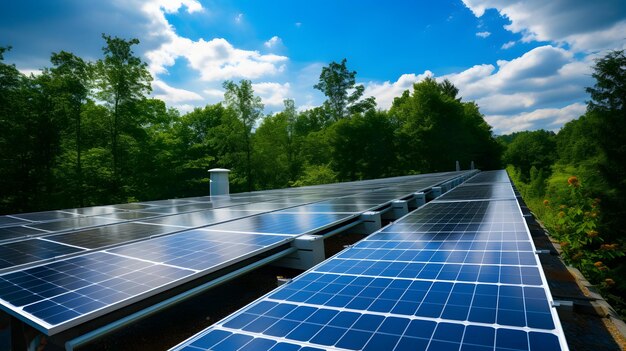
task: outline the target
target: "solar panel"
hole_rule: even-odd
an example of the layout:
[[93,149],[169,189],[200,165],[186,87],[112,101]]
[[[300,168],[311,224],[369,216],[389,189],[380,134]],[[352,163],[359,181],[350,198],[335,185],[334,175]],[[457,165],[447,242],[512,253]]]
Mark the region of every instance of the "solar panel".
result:
[[321,214],[293,213],[268,213],[215,225],[210,227],[211,230],[224,231],[230,231],[260,233],[289,234],[295,234],[299,235],[322,229],[331,226],[355,216],[354,214],[320,213]]
[[[51,335],[112,311],[167,290],[203,275],[273,248],[281,247],[299,235],[331,227],[356,217],[359,213],[270,213],[255,215],[202,229],[184,230],[185,226],[205,225],[212,220],[230,219],[257,213],[252,211],[233,210],[228,209],[192,212],[173,216],[160,217],[140,222],[114,224],[91,229],[47,235],[45,239],[32,239],[1,245],[0,249],[11,253],[8,257],[14,261],[26,256],[26,262],[6,262],[10,265],[29,263],[69,254],[74,256],[0,275],[0,306]],[[281,190],[268,195],[243,195],[231,198],[211,197],[212,206],[226,206],[253,201],[271,201],[265,209],[278,209],[376,187],[354,185],[352,190],[336,191],[337,186],[326,187],[327,191],[307,189]],[[143,211],[173,211],[203,208],[207,203],[185,199],[111,206],[112,213],[92,217],[95,222],[108,218],[120,219],[126,213],[118,210]],[[246,347],[261,347],[272,342],[272,349],[309,349],[309,345],[282,340],[256,337],[254,342]],[[401,192],[390,189],[388,193],[369,197],[379,204]],[[38,220],[54,220],[55,214],[40,215]],[[352,206],[362,206],[353,199],[348,204]],[[61,226],[72,221],[60,220],[56,225]],[[89,211],[76,210],[70,216]],[[232,340],[242,340],[239,336],[233,334]],[[86,249],[99,250],[80,254]],[[370,182],[382,187],[384,182]],[[30,259],[27,253],[36,252]],[[224,347],[235,345],[219,343]],[[42,223],[52,229],[52,224]],[[141,217],[147,214],[136,212]]]
[[481,172],[477,174],[467,181],[466,180],[465,184],[480,183],[492,183],[497,182],[506,183],[510,183],[510,180],[506,171],[502,170],[496,171],[489,171]]
[[166,286],[193,275],[194,271],[144,261],[103,252],[97,252],[0,276],[0,303],[53,333],[77,324],[87,316],[91,318],[108,312],[107,307],[113,305],[127,305],[133,302],[138,295],[153,295]]
[[62,219],[69,218],[77,217],[79,215],[60,211],[47,211],[45,212],[24,213],[13,215],[13,216],[21,219],[25,219],[31,221],[45,221]]
[[83,249],[39,239],[29,239],[27,240],[7,243],[0,245],[0,269],[5,269],[11,267],[30,263],[42,260],[55,258],[56,257],[83,251]]
[[29,222],[32,222],[27,220],[8,216],[0,216],[0,227],[9,226],[14,226],[31,223]]
[[335,203],[331,201],[327,201],[285,209],[276,213],[360,213],[366,211],[375,207],[379,207],[379,204],[375,205],[369,204],[339,204]]
[[142,221],[146,223],[169,225],[173,226],[190,227],[188,228],[206,226],[212,224],[230,220],[254,215],[259,213],[259,211],[245,211],[233,210],[230,208],[225,208],[208,211],[203,211],[167,216]]
[[493,183],[491,184],[483,184],[459,186],[460,187],[455,188],[453,192],[448,192],[437,198],[437,201],[446,201],[469,200],[480,200],[487,199],[491,200],[496,199],[515,199],[515,195],[511,186],[510,183]]
[[53,241],[74,246],[92,249],[95,249],[126,242],[151,237],[149,236],[160,235],[180,231],[180,227],[134,223],[121,223],[107,226],[48,236],[47,239]]
[[45,234],[46,232],[36,229],[23,226],[12,226],[10,227],[6,227],[0,228],[0,241],[15,239],[22,238],[26,237],[30,235],[34,235]]
[[515,200],[473,201],[477,196],[456,188],[449,197],[470,199],[462,202],[433,202],[401,219],[390,226],[347,249],[191,339],[174,349],[197,350],[206,340],[211,350],[227,350],[219,345],[219,336],[245,335],[249,337],[296,343],[301,347],[318,347],[324,349],[377,350],[554,350],[567,349],[558,317],[550,304],[551,297],[540,268],[529,233]]
[[280,235],[226,233],[201,230],[192,230],[111,249],[107,251],[122,255],[194,270],[204,270],[217,267],[224,263],[245,257],[258,250],[289,242],[293,238]]
[[29,225],[29,227],[49,232],[65,231],[84,228],[104,225],[111,224],[115,223],[120,221],[114,219],[98,217],[79,217],[77,218],[73,218],[57,221],[46,222],[34,224]]

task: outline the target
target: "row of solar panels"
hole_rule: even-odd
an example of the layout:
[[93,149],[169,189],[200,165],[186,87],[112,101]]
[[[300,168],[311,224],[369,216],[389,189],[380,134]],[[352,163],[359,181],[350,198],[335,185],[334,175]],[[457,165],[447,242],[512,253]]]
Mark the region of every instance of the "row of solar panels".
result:
[[[195,198],[61,211],[55,211],[1,217],[5,234],[33,229],[39,231],[12,237],[0,244],[0,267],[6,273],[0,274],[0,307],[45,333],[51,335],[186,283],[231,264],[290,243],[295,237],[330,227],[357,217],[360,213],[460,176],[463,171],[437,174],[253,193],[214,198]],[[116,219],[123,222],[101,224],[94,228],[92,219]]]
[[412,350],[501,351],[524,350],[567,350],[564,334],[557,315],[528,230],[506,172],[483,172],[465,183],[338,254],[174,348],[187,351],[210,350],[220,351],[353,350]]

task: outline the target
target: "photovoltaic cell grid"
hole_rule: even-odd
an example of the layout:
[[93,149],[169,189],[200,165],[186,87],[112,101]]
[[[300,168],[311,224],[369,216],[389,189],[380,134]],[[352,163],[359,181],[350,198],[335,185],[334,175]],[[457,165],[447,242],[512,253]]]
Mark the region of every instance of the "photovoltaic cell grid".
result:
[[79,323],[110,311],[113,307],[118,308],[188,280],[182,279],[204,275],[258,253],[289,242],[294,236],[224,233],[192,230],[119,247],[19,271],[0,276],[0,303],[12,309],[19,310],[21,314],[51,333],[61,331]]
[[[182,226],[168,227],[158,224],[128,223],[48,236],[44,239],[31,239],[10,244],[20,243],[23,252],[32,251],[37,252],[37,248],[30,249],[27,245],[37,240],[56,247],[50,251],[60,255],[66,254],[61,248],[72,250],[92,249],[145,238],[149,235],[167,234],[176,229],[179,233],[136,242],[55,262],[0,275],[0,304],[28,320],[42,331],[52,334],[170,288],[190,279],[216,270],[255,254],[284,244],[304,232],[331,225],[352,215],[329,213],[314,216],[306,213],[277,215],[268,214],[266,218],[256,222],[244,219],[242,223],[257,224],[252,230],[267,234],[221,232],[213,227],[209,230],[193,230],[180,232]],[[221,215],[232,216],[236,213],[250,215],[249,211],[227,211]],[[166,204],[175,207],[191,205],[177,201]],[[180,215],[193,222],[194,212]],[[145,210],[144,204],[136,204],[138,209]],[[290,205],[291,200],[285,199],[282,203]],[[290,345],[282,342],[280,347]]]
[[[328,260],[237,313],[176,347],[177,350],[247,350],[256,345],[267,345],[256,350],[270,350],[280,342],[291,342],[302,347],[314,347],[322,349],[379,350],[558,350],[567,348],[558,318],[549,303],[550,297],[518,205],[513,201],[468,201],[456,203],[431,203]],[[448,227],[417,227],[412,231],[406,228],[424,224],[444,224]],[[476,228],[460,224],[483,224]]]

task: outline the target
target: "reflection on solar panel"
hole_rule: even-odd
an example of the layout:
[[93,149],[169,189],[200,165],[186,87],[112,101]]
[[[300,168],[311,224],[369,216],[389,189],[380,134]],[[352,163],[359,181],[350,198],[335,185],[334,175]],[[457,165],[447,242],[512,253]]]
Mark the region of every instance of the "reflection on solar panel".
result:
[[91,217],[80,217],[78,218],[74,218],[57,221],[46,222],[35,224],[29,225],[29,227],[51,232],[64,231],[89,227],[98,226],[115,223],[119,221],[117,220],[107,218]]
[[291,234],[303,234],[328,227],[354,216],[350,214],[324,213],[317,214],[297,213],[269,213],[261,215],[242,219],[209,227],[211,230],[247,232],[258,233]]
[[[433,202],[317,266],[250,305],[178,346],[175,350],[248,350],[254,340],[264,343],[254,350],[274,350],[271,341],[292,343],[300,347],[359,350],[499,350],[567,350],[559,319],[550,303],[551,298],[518,204],[512,200],[470,201],[448,202]],[[500,192],[501,185],[494,184],[486,193]],[[456,189],[449,192],[449,199],[456,198]],[[464,198],[467,193],[460,188],[458,198]]]
[[83,251],[83,249],[38,239],[30,239],[27,240],[9,243],[0,246],[0,269],[29,263],[41,260],[54,258],[56,257]]
[[182,230],[178,227],[137,223],[123,223],[121,224],[111,225],[97,228],[49,236],[47,238],[48,240],[84,248],[95,249],[153,236],[179,231]]
[[496,184],[482,185],[473,185],[459,186],[453,190],[455,191],[444,194],[436,200],[439,201],[477,200],[490,199],[488,200],[503,199],[514,199],[515,195],[510,184],[502,183],[494,183]]
[[292,238],[279,235],[246,234],[217,232],[201,230],[193,230],[176,234],[115,248],[107,251],[125,256],[137,258],[195,270],[206,270],[228,261],[240,258],[262,248],[272,246],[276,244],[289,242]]
[[45,234],[45,232],[37,229],[27,227],[19,226],[8,227],[0,228],[0,241],[26,237],[27,236],[32,235]]

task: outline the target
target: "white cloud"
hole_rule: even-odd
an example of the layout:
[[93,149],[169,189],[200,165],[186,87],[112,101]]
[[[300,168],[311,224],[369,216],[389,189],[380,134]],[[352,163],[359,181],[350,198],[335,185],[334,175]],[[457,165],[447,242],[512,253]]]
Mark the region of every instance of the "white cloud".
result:
[[235,22],[238,24],[242,22],[243,20],[243,15],[244,14],[240,13],[238,14],[237,14],[235,18]]
[[365,97],[374,96],[376,99],[377,107],[383,109],[387,109],[391,107],[394,98],[401,96],[405,90],[412,90],[413,84],[419,82],[428,77],[432,77],[433,73],[427,70],[423,73],[418,75],[412,74],[404,74],[400,76],[396,82],[386,81],[382,83],[374,82],[369,82],[364,84],[365,88],[364,95]]
[[200,39],[196,41],[177,36],[170,41],[161,45],[158,49],[146,53],[151,71],[158,74],[167,72],[166,66],[172,66],[177,58],[184,57],[189,62],[189,67],[199,72],[201,80],[208,81],[218,81],[235,78],[255,79],[263,76],[277,74],[285,69],[284,64],[288,57],[271,54],[264,55],[256,51],[237,49],[225,39],[217,38],[207,41]]
[[512,22],[504,28],[514,33],[521,33],[523,42],[538,41],[550,41],[556,43],[568,43],[576,51],[588,52],[597,50],[612,49],[618,47],[624,47],[624,34],[626,30],[626,7],[621,0],[590,1],[586,0],[513,0],[509,1],[489,0],[463,0],[464,4],[473,12],[476,17],[481,17],[487,9],[494,8]]
[[263,82],[259,83],[253,83],[252,86],[254,90],[255,94],[261,97],[263,103],[267,106],[275,106],[273,107],[283,106],[283,101],[289,98],[290,90],[290,83],[284,83],[284,84],[273,82]]
[[505,43],[500,47],[505,50],[506,50],[514,46],[517,43],[514,41],[510,41],[506,43]]
[[526,130],[538,129],[537,126],[541,126],[542,128],[556,131],[565,123],[579,117],[585,113],[586,107],[583,103],[574,103],[562,108],[552,108],[538,109],[513,115],[491,115],[485,117],[488,123],[496,128],[500,133],[507,134],[514,132]]
[[299,28],[300,27],[302,26],[302,23],[300,22],[295,22],[295,26]]
[[490,36],[491,34],[491,33],[487,31],[481,31],[483,32],[478,32],[477,31],[476,36],[483,38],[486,38]]
[[176,88],[170,86],[161,80],[156,79],[152,82],[153,92],[153,96],[164,101],[168,104],[177,104],[182,102],[195,101],[200,101],[205,99],[202,96],[194,92],[188,90]]
[[268,48],[269,49],[274,48],[278,46],[282,45],[282,40],[281,38],[277,36],[274,36],[264,43],[264,46]]

